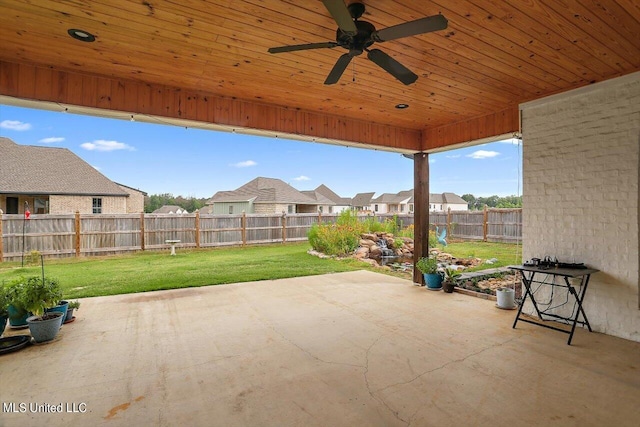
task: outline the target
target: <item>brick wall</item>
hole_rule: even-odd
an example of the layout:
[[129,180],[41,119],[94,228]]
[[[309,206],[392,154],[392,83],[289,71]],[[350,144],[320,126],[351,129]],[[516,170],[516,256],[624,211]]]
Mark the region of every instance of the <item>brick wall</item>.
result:
[[[91,214],[93,207],[92,202],[94,197],[90,196],[69,196],[51,195],[49,199],[50,201],[50,214],[69,214],[78,211],[82,214]],[[102,214],[122,214],[127,213],[127,197],[115,197],[101,196],[102,200]]]
[[126,213],[139,213],[144,212],[144,194],[140,191],[135,190],[125,186],[119,185],[121,189],[129,194],[129,196],[126,201]]
[[523,161],[524,184],[523,193],[523,258],[556,256],[562,261],[583,262],[602,271],[593,276],[585,300],[585,309],[593,330],[640,342],[639,277],[639,248],[638,225],[639,221],[640,73],[627,76],[522,105]]

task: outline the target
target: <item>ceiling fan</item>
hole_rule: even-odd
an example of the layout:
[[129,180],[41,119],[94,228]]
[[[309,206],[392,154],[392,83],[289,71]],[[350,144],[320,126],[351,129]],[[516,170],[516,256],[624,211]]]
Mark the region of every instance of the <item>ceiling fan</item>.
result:
[[313,49],[341,47],[350,51],[340,56],[325,81],[325,86],[337,83],[353,57],[360,55],[366,51],[367,58],[385,70],[406,85],[412,84],[417,80],[418,76],[387,54],[378,49],[369,49],[374,43],[388,41],[410,36],[441,30],[447,28],[448,22],[444,16],[436,15],[392,26],[378,31],[371,23],[359,20],[365,11],[364,4],[357,2],[345,5],[344,0],[322,0],[324,5],[338,25],[336,33],[336,41],[284,46],[269,48],[268,52],[273,54]]

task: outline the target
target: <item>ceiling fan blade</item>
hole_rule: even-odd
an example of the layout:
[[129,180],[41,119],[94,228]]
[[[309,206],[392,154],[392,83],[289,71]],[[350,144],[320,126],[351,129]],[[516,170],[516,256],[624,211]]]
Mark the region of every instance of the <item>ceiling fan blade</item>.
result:
[[349,53],[346,53],[339,57],[339,58],[324,82],[325,85],[331,85],[337,83],[345,70],[351,61],[352,57]]
[[343,0],[322,0],[324,5],[331,15],[336,22],[339,28],[344,32],[348,34],[354,35],[357,33],[357,29],[352,17],[348,9]]
[[387,41],[420,34],[446,29],[448,25],[447,19],[442,15],[436,15],[427,17],[393,26],[377,31],[374,37],[376,41]]
[[324,42],[320,43],[314,43],[297,45],[293,45],[277,47],[269,48],[268,52],[273,54],[275,53],[279,53],[296,51],[313,49],[326,48],[333,48],[339,45],[335,42]]
[[392,75],[404,84],[407,85],[414,83],[418,78],[418,76],[384,52],[377,49],[368,50],[368,59],[369,59]]

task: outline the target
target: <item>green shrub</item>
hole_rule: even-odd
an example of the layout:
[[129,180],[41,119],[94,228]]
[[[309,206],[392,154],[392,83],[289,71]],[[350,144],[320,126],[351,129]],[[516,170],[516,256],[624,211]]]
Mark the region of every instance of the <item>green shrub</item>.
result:
[[11,298],[11,304],[18,308],[20,308],[30,312],[37,316],[42,316],[46,308],[54,307],[62,299],[62,289],[57,279],[49,278],[42,279],[40,276],[32,276],[25,279],[23,277],[9,284],[12,291]]
[[416,267],[424,274],[435,274],[437,271],[438,263],[436,258],[432,257],[421,257],[416,264]]
[[356,214],[349,210],[344,210],[339,216],[335,224],[314,224],[308,233],[309,242],[314,249],[328,255],[345,255],[349,254],[357,249],[360,239],[360,235],[364,230],[364,226],[359,222]]

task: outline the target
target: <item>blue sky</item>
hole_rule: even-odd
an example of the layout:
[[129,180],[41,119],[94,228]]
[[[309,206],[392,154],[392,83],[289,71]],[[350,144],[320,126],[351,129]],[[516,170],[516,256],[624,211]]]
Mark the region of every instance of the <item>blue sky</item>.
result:
[[[360,192],[392,193],[413,188],[413,162],[397,153],[239,134],[113,119],[10,106],[0,104],[0,136],[8,137],[19,144],[68,148],[113,181],[137,188],[150,194],[171,193],[177,196],[211,197],[217,191],[234,189],[258,176],[281,179],[299,190],[311,190],[323,183],[343,197],[351,197]],[[430,190],[435,193],[453,192],[459,195],[469,193],[480,196],[521,194],[521,148],[512,140],[468,147],[430,155]]]

